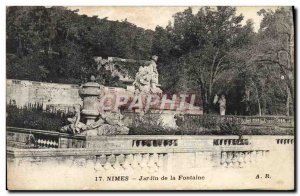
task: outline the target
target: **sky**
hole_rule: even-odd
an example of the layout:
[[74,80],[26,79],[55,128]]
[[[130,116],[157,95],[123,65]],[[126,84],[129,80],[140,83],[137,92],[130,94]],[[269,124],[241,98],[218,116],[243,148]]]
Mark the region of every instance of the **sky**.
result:
[[[108,17],[108,20],[117,20],[121,21],[127,19],[127,21],[132,23],[138,26],[138,27],[142,27],[146,29],[150,29],[154,30],[157,25],[164,27],[166,27],[169,21],[173,22],[172,16],[176,13],[184,10],[188,7],[93,7],[84,6],[80,7],[67,7],[72,10],[79,9],[79,14],[84,14],[90,16],[96,15],[100,18]],[[275,11],[276,7],[237,7],[237,15],[242,14],[244,17],[243,23],[245,24],[248,19],[252,19],[254,23],[254,30],[258,31],[262,17],[257,15],[257,12],[262,9],[271,9]],[[199,7],[192,7],[194,13],[196,13]]]

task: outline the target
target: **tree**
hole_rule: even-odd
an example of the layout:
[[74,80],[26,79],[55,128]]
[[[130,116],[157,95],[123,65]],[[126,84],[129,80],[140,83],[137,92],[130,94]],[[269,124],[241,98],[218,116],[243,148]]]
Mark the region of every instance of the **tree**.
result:
[[[181,13],[177,13],[174,17],[174,25],[171,32],[175,45],[175,49],[182,60],[180,68],[189,85],[196,86],[200,89],[204,105],[204,109],[208,111],[211,101],[213,92],[220,90],[215,88],[216,84],[223,72],[230,69],[230,56],[228,56],[230,50],[234,48],[241,47],[247,40],[247,33],[252,33],[244,30],[248,27],[244,27],[240,24],[243,19],[243,15],[236,16],[236,9],[233,7],[218,7],[215,9],[208,7],[199,9],[197,14],[193,15],[191,8],[188,9]],[[241,42],[242,37],[243,35],[244,42]]]
[[260,29],[258,35],[258,40],[256,43],[256,51],[253,55],[253,58],[256,63],[259,63],[265,66],[277,66],[279,69],[277,73],[280,73],[280,78],[285,86],[286,98],[286,115],[290,115],[290,106],[294,99],[294,35],[293,16],[293,12],[292,8],[286,8],[282,7],[274,11],[270,10],[266,10],[262,9],[258,14],[264,17],[261,23]]

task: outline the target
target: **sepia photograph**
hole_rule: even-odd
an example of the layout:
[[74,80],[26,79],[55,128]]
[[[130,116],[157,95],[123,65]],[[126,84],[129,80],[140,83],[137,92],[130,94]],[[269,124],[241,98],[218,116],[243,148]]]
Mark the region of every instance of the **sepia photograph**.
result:
[[295,8],[291,6],[186,6],[6,6],[6,157],[6,171],[7,191],[31,190],[47,191],[56,190],[66,191],[75,190],[89,191],[120,190],[180,190],[215,191],[226,190],[295,191],[295,115],[296,111],[295,96]]

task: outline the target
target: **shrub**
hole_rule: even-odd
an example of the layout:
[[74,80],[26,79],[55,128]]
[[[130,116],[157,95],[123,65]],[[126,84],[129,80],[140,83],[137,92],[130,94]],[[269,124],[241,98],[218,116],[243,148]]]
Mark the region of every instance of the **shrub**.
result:
[[26,107],[22,108],[18,108],[17,106],[12,105],[8,105],[7,108],[7,113],[6,122],[7,126],[11,126],[18,127],[35,129],[48,130],[57,131],[63,126],[67,124],[67,118],[73,114],[66,114],[58,112],[59,113],[47,113],[42,111],[42,109],[34,108],[30,108]]

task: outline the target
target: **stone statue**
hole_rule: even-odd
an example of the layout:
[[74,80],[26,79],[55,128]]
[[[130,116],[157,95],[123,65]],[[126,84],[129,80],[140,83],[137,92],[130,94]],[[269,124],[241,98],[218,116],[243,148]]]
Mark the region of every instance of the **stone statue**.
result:
[[226,109],[226,101],[224,93],[222,96],[221,94],[221,97],[218,102],[219,104],[220,110],[220,114],[221,116],[225,115]]
[[129,128],[125,126],[123,122],[122,123],[123,115],[119,112],[105,112],[101,114],[101,117],[104,121],[105,122],[98,127],[97,128],[97,135],[121,135],[128,134],[129,130]]
[[128,134],[129,128],[128,128],[122,123],[123,116],[121,113],[117,112],[102,112],[96,121],[88,125],[87,126],[87,131],[91,133],[93,134],[91,135],[115,135],[122,134],[120,135],[127,134]]
[[149,65],[143,66],[140,67],[138,72],[136,75],[135,80],[133,84],[135,88],[135,94],[146,93],[161,94],[162,92],[162,90],[157,86],[159,86],[158,81],[158,77],[157,64],[156,64],[158,57],[156,56],[152,56],[151,61],[150,59]]
[[86,125],[84,123],[80,122],[81,117],[80,114],[80,104],[73,106],[75,113],[74,117],[66,119],[70,122],[70,124],[63,127],[61,129],[62,132],[70,132],[74,134],[77,134],[87,129]]

